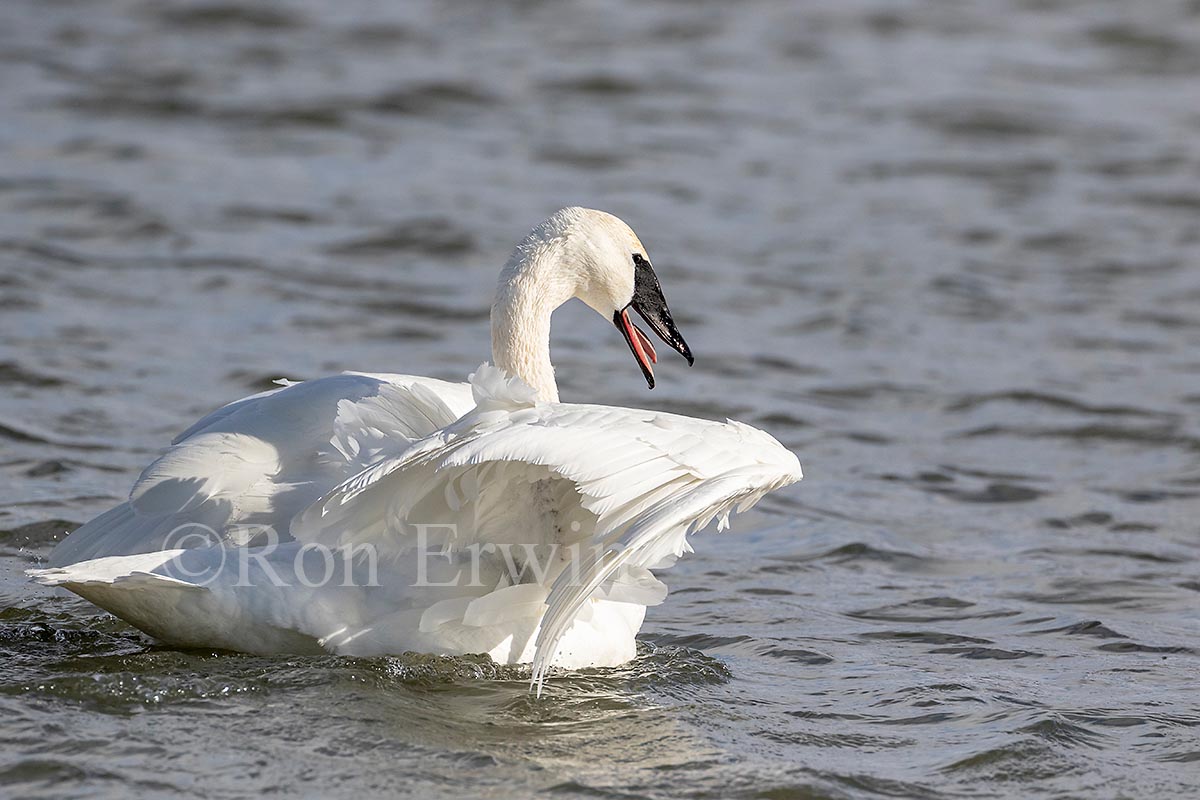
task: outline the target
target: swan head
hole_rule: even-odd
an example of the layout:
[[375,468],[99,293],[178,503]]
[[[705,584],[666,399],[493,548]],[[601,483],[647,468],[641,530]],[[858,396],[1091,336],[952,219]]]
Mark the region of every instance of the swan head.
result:
[[[614,325],[627,343],[650,388],[655,387],[653,364],[658,362],[650,337],[631,320],[631,312],[636,312],[659,338],[682,355],[690,365],[694,363],[692,353],[675,324],[645,247],[631,228],[616,216],[597,210],[572,207],[560,210],[534,229],[518,249],[509,265],[534,261],[552,264],[553,275],[542,278],[558,284],[566,296],[560,302],[575,296]],[[553,253],[551,258],[534,257]]]

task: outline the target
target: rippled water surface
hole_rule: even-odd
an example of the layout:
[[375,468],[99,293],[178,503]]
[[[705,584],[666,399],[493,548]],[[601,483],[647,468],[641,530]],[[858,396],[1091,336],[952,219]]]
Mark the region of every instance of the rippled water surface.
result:
[[[1046,0],[768,2],[192,2],[8,0],[0,8],[0,794],[5,797],[260,796],[847,798],[906,797],[1188,797],[1200,782],[1200,3]],[[584,308],[557,313],[554,345],[563,397],[739,419],[768,429],[801,456],[807,479],[772,497],[666,574],[672,595],[647,618],[641,657],[627,667],[553,678],[542,701],[527,694],[527,673],[476,659],[265,658],[165,649],[80,600],[29,586],[22,577],[68,529],[117,502],[156,449],[201,413],[283,376],[299,379],[353,367],[461,378],[488,355],[487,309],[495,275],[517,238],[549,212],[568,203],[606,208],[629,220],[647,244],[698,363],[667,358],[649,394],[618,335]]]

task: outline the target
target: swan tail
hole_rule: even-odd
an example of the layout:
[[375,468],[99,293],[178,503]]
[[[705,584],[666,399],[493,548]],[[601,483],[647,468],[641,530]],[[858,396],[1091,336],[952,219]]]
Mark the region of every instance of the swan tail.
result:
[[203,590],[202,586],[167,575],[155,574],[153,570],[171,561],[185,550],[168,550],[130,556],[103,557],[62,566],[27,570],[25,574],[41,585],[71,589],[88,587],[125,585],[129,588],[139,585],[170,585],[195,590]]
[[150,635],[167,640],[167,634],[181,609],[196,605],[201,596],[209,592],[204,586],[180,578],[154,572],[177,557],[183,550],[172,550],[139,555],[106,557],[71,564],[66,566],[27,570],[25,574],[43,586],[64,588],[132,624]]
[[41,585],[64,588],[122,619],[156,639],[175,646],[215,648],[254,653],[325,653],[316,636],[306,633],[302,621],[280,608],[278,592],[237,594],[226,585],[230,575],[221,573],[220,548],[205,550],[176,549],[135,555],[102,557],[65,566],[28,570],[25,574]]

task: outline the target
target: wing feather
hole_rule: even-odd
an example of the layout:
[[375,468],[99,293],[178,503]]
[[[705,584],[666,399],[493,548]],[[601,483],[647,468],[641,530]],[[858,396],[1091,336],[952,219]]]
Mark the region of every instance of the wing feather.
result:
[[[540,686],[560,641],[592,596],[656,597],[656,584],[627,578],[671,561],[687,550],[686,535],[716,518],[724,522],[733,510],[747,508],[768,492],[802,478],[798,459],[770,436],[740,423],[721,423],[647,411],[588,405],[538,403],[516,382],[485,365],[471,379],[478,407],[448,427],[418,442],[398,457],[386,458],[332,490],[297,517],[292,530],[297,539],[334,545],[370,541],[399,553],[413,546],[414,522],[451,523],[458,527],[452,539],[437,543],[459,548],[476,542],[525,542],[534,545],[565,541],[563,531],[533,530],[536,507],[550,496],[542,486],[547,480],[568,482],[573,490],[552,495],[555,506],[547,512],[549,520],[586,519],[592,547],[583,549],[579,569],[562,571],[551,579],[534,662],[534,681]],[[473,618],[486,618],[490,601],[476,597]],[[466,605],[454,605],[446,614],[466,614]],[[522,609],[533,608],[536,590],[531,592]]]
[[[67,537],[51,555],[51,565],[60,566],[98,557],[127,555],[161,550],[182,534],[194,543],[211,543],[213,536],[237,541],[243,527],[268,527],[286,541],[293,516],[340,482],[447,425],[474,406],[470,386],[411,376],[346,373],[271,390],[227,405],[192,425],[144,470],[131,491],[129,501],[87,523]],[[376,534],[385,527],[376,523]]]

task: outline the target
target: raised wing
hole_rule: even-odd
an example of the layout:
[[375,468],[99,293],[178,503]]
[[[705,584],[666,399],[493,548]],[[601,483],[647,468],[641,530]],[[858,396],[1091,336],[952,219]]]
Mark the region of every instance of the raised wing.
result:
[[540,685],[560,641],[590,597],[612,598],[612,592],[633,591],[647,569],[667,566],[688,549],[686,535],[719,518],[718,530],[726,527],[730,511],[747,509],[766,493],[802,478],[799,460],[769,435],[738,422],[717,423],[650,411],[586,405],[536,403],[527,386],[486,365],[471,377],[477,408],[452,425],[414,444],[404,454],[383,460],[338,486],[301,514],[291,529],[298,540],[336,547],[369,543],[398,556],[414,547],[422,531],[430,534],[423,544],[458,549],[478,544],[517,544],[533,549],[586,545],[573,551],[571,564],[559,559],[550,575],[542,575],[549,592],[534,659],[534,680]]
[[447,425],[474,406],[469,386],[410,376],[348,373],[291,385],[231,403],[194,424],[145,469],[133,487],[129,500],[84,525],[65,539],[51,555],[50,566],[61,566],[93,558],[151,552],[167,547],[211,545],[214,537],[231,540],[270,528],[286,542],[293,516],[347,477],[407,448],[411,443]]

